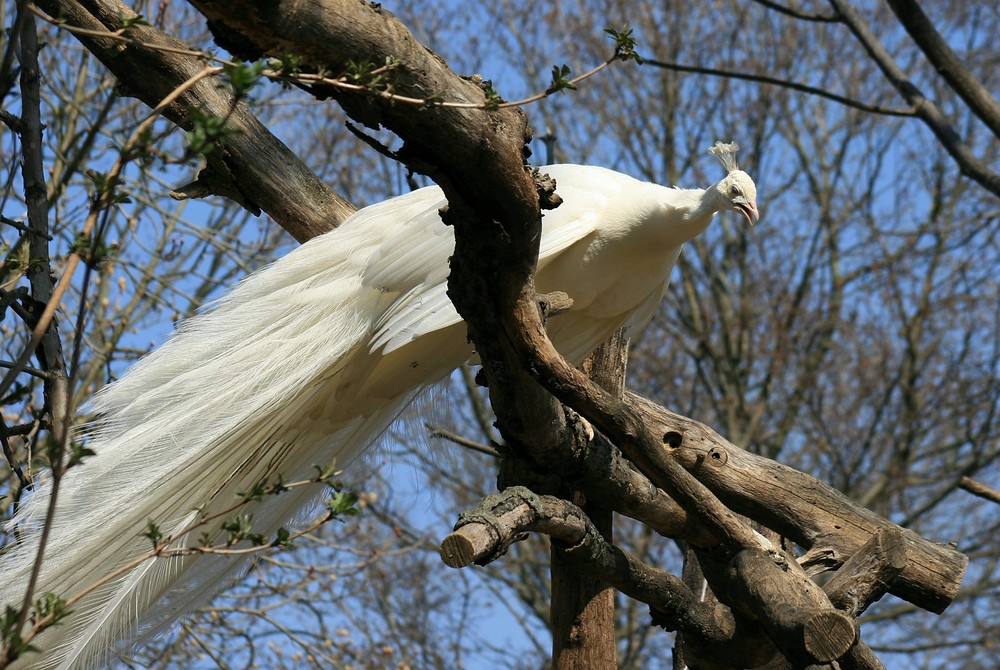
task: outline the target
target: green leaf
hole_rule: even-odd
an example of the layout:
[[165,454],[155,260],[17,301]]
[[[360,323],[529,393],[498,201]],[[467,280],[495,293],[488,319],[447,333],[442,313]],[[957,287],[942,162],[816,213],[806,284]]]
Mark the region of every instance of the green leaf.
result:
[[7,605],[0,619],[0,633],[5,641],[8,639],[9,635],[15,628],[20,615],[20,610],[14,607]]
[[152,518],[147,519],[146,530],[142,535],[147,538],[153,543],[154,547],[163,540],[163,535],[158,525]]
[[350,492],[336,492],[329,500],[327,504],[329,510],[334,518],[345,516],[353,516],[358,515],[362,512],[355,506],[358,501],[357,494]]
[[252,527],[252,515],[239,515],[226,520],[222,525],[222,529],[228,532],[227,546],[231,546],[243,541],[248,541],[255,546],[260,546],[266,544],[266,540],[262,534],[253,532]]
[[625,25],[620,31],[613,28],[606,28],[604,32],[611,36],[615,43],[615,58],[622,61],[627,61],[632,60],[639,64],[643,63],[642,57],[635,51],[636,41],[632,36],[632,29]]
[[67,467],[73,467],[81,464],[85,458],[95,455],[95,452],[82,444],[74,441],[69,444],[69,459]]
[[388,56],[383,64],[378,65],[366,59],[358,61],[349,60],[342,76],[347,82],[374,91],[385,91],[392,87],[395,80],[393,70],[400,65],[400,61],[390,56]]
[[486,99],[484,106],[485,111],[497,111],[504,100],[494,89],[491,81],[487,80],[482,83],[484,94]]
[[54,594],[50,592],[46,592],[43,596],[35,601],[33,609],[33,615],[36,621],[51,616],[52,620],[48,625],[54,624],[66,616],[69,612],[66,607],[65,601]]
[[100,172],[91,169],[87,169],[84,173],[94,185],[97,195],[101,195],[111,192],[117,184],[117,179],[110,176],[106,173]]
[[260,501],[266,493],[267,485],[266,479],[263,479],[258,482],[248,491],[243,491],[237,492],[236,496],[244,499],[248,501]]
[[324,467],[314,463],[313,467],[317,473],[315,481],[320,482],[324,482],[336,488],[339,488],[338,483],[331,479],[338,473],[335,459]]
[[142,15],[126,15],[125,12],[119,12],[119,20],[121,21],[123,29],[127,29],[135,25],[150,25]]
[[291,548],[292,544],[290,537],[291,533],[285,528],[282,527],[277,530],[275,540],[271,543],[275,546],[285,548]]
[[13,660],[25,653],[31,651],[37,651],[37,648],[25,642],[20,635],[18,628],[18,622],[20,615],[20,610],[8,605],[0,619],[0,642],[8,648],[7,656],[7,660]]
[[301,73],[304,62],[303,58],[291,52],[285,51],[275,58],[269,58],[266,64],[282,76],[294,77]]
[[267,67],[265,60],[260,60],[249,64],[227,64],[223,66],[223,71],[235,93],[239,97],[245,96],[251,89],[259,83],[262,73]]
[[285,482],[283,475],[279,473],[276,477],[275,482],[273,483],[268,491],[268,494],[273,495],[277,495],[281,493],[285,492],[289,490]]
[[187,145],[186,156],[191,157],[198,155],[208,155],[218,146],[224,144],[225,138],[238,132],[238,130],[227,127],[227,119],[207,114],[198,110],[192,110],[191,115],[193,126],[191,131],[186,134]]
[[550,94],[567,90],[576,90],[576,86],[569,81],[571,73],[570,68],[565,64],[561,66],[553,66],[552,75],[552,83],[546,91],[547,94]]

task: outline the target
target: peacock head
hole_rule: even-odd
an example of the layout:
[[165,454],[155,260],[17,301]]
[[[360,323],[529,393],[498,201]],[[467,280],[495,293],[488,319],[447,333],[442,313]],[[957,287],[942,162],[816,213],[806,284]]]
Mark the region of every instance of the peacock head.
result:
[[740,146],[735,142],[728,143],[717,142],[708,151],[720,160],[728,172],[727,176],[714,186],[723,205],[722,208],[741,212],[747,219],[751,227],[760,219],[756,203],[756,187],[751,177],[737,166],[735,155]]

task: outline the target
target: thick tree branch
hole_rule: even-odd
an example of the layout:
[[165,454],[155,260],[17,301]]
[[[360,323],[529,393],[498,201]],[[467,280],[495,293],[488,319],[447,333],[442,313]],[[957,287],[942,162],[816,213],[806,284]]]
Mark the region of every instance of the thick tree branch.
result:
[[664,537],[681,538],[700,546],[714,546],[718,540],[671,498],[652,484],[649,479],[632,467],[617,448],[600,439],[590,446],[579,471],[574,473],[574,481],[588,495],[609,505],[618,513],[640,521]]
[[791,557],[776,549],[766,551],[750,547],[729,558],[726,552],[696,550],[699,562],[717,597],[736,611],[748,609],[755,615],[764,629],[794,667],[803,667],[816,663],[826,663],[840,658],[854,646],[858,636],[857,627],[852,617],[832,607],[821,588],[812,581]]
[[[634,463],[722,542],[713,554],[723,561],[734,560],[734,571],[716,571],[708,578],[717,594],[719,588],[739,588],[741,603],[757,616],[775,644],[793,664],[829,662],[847,653],[858,639],[855,624],[851,618],[833,608],[825,594],[797,565],[790,569],[787,559],[777,556],[769,541],[755,533],[709,491],[668,456],[662,444],[675,447],[676,432],[667,431],[641,414],[633,404],[616,399],[567,363],[554,349],[542,329],[530,324],[536,313],[520,301],[515,306],[515,313],[505,321],[505,333],[526,367],[560,400],[580,410],[621,448]],[[775,603],[787,603],[788,607],[780,607]]]
[[[553,669],[612,668],[616,664],[617,648],[615,637],[614,590],[602,575],[580,570],[570,549],[553,542],[551,553],[551,625],[553,633]],[[624,393],[628,354],[628,338],[621,329],[584,361],[584,371],[603,388],[620,396]],[[612,542],[614,517],[611,505],[606,504],[607,498],[593,498],[590,489],[569,481],[567,490],[559,492],[562,497],[577,503],[605,544]],[[594,439],[593,431],[578,430],[574,445],[567,444],[564,451],[579,454],[586,458]],[[611,451],[610,445],[603,445],[606,451]]]
[[907,556],[905,540],[901,531],[893,528],[885,528],[876,532],[869,541],[839,568],[835,574],[823,587],[831,601],[836,607],[856,617],[865,611],[869,605],[881,598],[891,587],[896,578],[906,566]]
[[[23,165],[23,179],[29,226],[27,275],[31,288],[31,318],[30,327],[34,328],[54,294],[53,272],[48,245],[50,239],[48,207],[42,149],[42,125],[40,113],[39,68],[37,57],[38,46],[34,18],[29,16],[23,23],[21,34],[21,91],[22,95],[21,138]],[[36,351],[40,368],[46,372],[43,386],[53,440],[58,444],[65,444],[72,415],[72,407],[66,362],[57,324],[54,319],[43,335]]]
[[[498,315],[510,312],[514,299],[522,298],[531,304],[540,324],[532,279],[540,234],[540,207],[554,207],[550,185],[540,191],[525,166],[529,134],[524,114],[516,109],[486,110],[437,106],[422,109],[389,103],[379,96],[328,88],[316,92],[335,98],[352,118],[372,128],[383,126],[397,133],[405,142],[395,157],[416,171],[426,174],[442,187],[449,203],[443,219],[456,228],[456,249],[453,259],[449,293],[466,322],[490,381],[491,401],[509,444],[529,444],[542,452],[560,443],[563,433],[557,404],[535,384],[490,334],[502,331]],[[421,45],[391,13],[375,4],[357,0],[255,1],[223,2],[192,0],[229,50],[245,58],[294,53],[307,67],[342,74],[355,62],[382,63],[393,59],[392,90],[413,98],[443,98],[451,101],[482,103],[487,99],[479,83],[457,77],[440,58]]]
[[951,546],[928,541],[910,530],[902,529],[876,514],[856,504],[834,488],[806,474],[736,447],[702,424],[671,412],[637,395],[630,394],[629,398],[649,421],[674,437],[669,440],[671,456],[734,510],[756,520],[809,550],[800,561],[806,568],[827,568],[839,566],[861,549],[881,530],[901,532],[906,544],[907,564],[890,588],[891,593],[931,611],[942,613],[958,592],[969,559]]
[[766,548],[766,544],[706,488],[669,457],[663,446],[663,433],[656,434],[631,404],[603,390],[559,355],[550,342],[529,303],[519,300],[513,313],[504,319],[504,333],[525,367],[557,398],[581,412],[618,446],[629,459],[655,484],[673,498],[690,514],[695,515],[705,529],[734,552],[751,547]]
[[[234,102],[233,92],[210,78],[199,82],[163,111],[164,116],[184,129],[193,128],[192,114],[195,110],[218,117],[228,117],[227,126],[236,132],[227,137],[223,146],[208,155],[208,166],[198,180],[205,190],[192,194],[200,197],[208,192],[231,197],[255,213],[263,210],[298,240],[304,241],[336,226],[354,211],[354,207],[323,182],[292,152],[262,125],[243,102]],[[197,58],[177,52],[190,51],[187,45],[148,24],[134,24],[125,31],[128,36],[148,46],[144,47],[94,35],[77,35],[78,39],[117,77],[129,94],[153,107],[182,83],[204,69],[205,65]],[[123,18],[136,16],[131,9],[117,0],[39,0],[36,5],[70,25],[100,32],[123,30]]]
[[526,532],[539,532],[549,535],[560,548],[564,559],[580,571],[597,576],[623,593],[650,605],[658,623],[670,630],[683,631],[698,641],[699,646],[713,649],[718,660],[743,661],[752,656],[763,663],[775,654],[775,648],[760,637],[755,627],[744,622],[741,627],[727,608],[701,601],[674,575],[645,565],[633,555],[610,544],[579,508],[564,500],[551,496],[539,496],[522,487],[514,487],[482,500],[476,509],[462,515],[453,533],[443,540],[440,551],[444,562],[451,567],[462,567],[475,563],[485,564],[497,558]]
[[[338,74],[348,71],[354,62],[385,63],[389,58],[398,64],[391,71],[392,90],[423,99],[445,98],[457,102],[483,103],[485,96],[479,84],[457,77],[440,58],[417,42],[392,13],[375,4],[353,0],[316,0],[275,2],[191,0],[209,20],[219,42],[244,59],[293,53],[305,66]],[[434,177],[447,193],[461,183],[466,192],[477,196],[470,200],[475,211],[492,221],[496,213],[519,211],[510,196],[524,208],[537,210],[538,197],[523,164],[526,121],[521,111],[504,109],[490,114],[482,110],[435,107],[421,109],[408,105],[395,105],[367,93],[328,88],[316,92],[333,96],[353,118],[371,128],[388,127],[405,140],[396,158]],[[506,188],[484,188],[488,178],[501,176],[512,184]],[[468,172],[468,165],[477,165],[486,172],[480,179]],[[448,128],[449,142],[440,142],[441,128]],[[512,157],[505,154],[508,149],[515,149]],[[517,147],[509,144],[515,136]]]

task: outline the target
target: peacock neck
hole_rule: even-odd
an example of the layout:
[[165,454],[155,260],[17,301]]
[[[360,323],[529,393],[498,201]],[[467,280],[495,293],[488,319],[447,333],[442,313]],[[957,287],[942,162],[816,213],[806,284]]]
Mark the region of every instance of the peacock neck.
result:
[[721,191],[721,182],[718,182],[703,191],[699,200],[698,204],[693,213],[693,217],[708,220],[717,213],[726,208],[726,202]]
[[680,214],[675,233],[685,241],[692,239],[703,231],[709,224],[715,214],[723,208],[723,204],[718,192],[717,184],[707,189],[673,189],[668,207]]

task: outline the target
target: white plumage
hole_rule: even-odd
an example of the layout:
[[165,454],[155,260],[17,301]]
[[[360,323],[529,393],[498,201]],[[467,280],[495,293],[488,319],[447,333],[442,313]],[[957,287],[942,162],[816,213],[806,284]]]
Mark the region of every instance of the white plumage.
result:
[[[207,311],[187,321],[166,343],[93,398],[93,410],[101,415],[88,442],[96,453],[64,478],[36,594],[52,591],[65,598],[149,549],[149,540],[141,536],[150,518],[168,535],[186,527],[199,515],[231,507],[238,492],[280,475],[287,481],[311,477],[314,465],[345,464],[377,439],[421,389],[436,382],[473,355],[465,328],[446,295],[448,260],[455,243],[437,212],[446,203],[439,188],[429,187],[362,209],[333,232],[314,239],[244,281]],[[574,299],[573,309],[550,320],[549,332],[559,351],[576,364],[623,324],[643,327],[660,301],[682,244],[703,230],[718,210],[740,210],[752,224],[757,218],[755,184],[730,161],[734,145],[714,149],[730,173],[709,189],[681,190],[645,183],[602,168],[568,165],[541,168],[554,177],[564,204],[545,214],[536,281],[539,292],[564,291]],[[43,653],[27,655],[19,665],[42,668],[88,668],[106,661],[109,653],[146,638],[200,604],[237,576],[245,561],[210,555],[148,560],[82,600],[67,619],[36,640]],[[43,483],[16,515],[22,540],[0,557],[0,606],[19,606],[37,548],[37,534],[48,504],[48,486]],[[254,529],[269,536],[296,518],[315,499],[316,489],[308,487],[266,498],[252,507]],[[215,538],[225,538],[217,523],[209,528]]]

